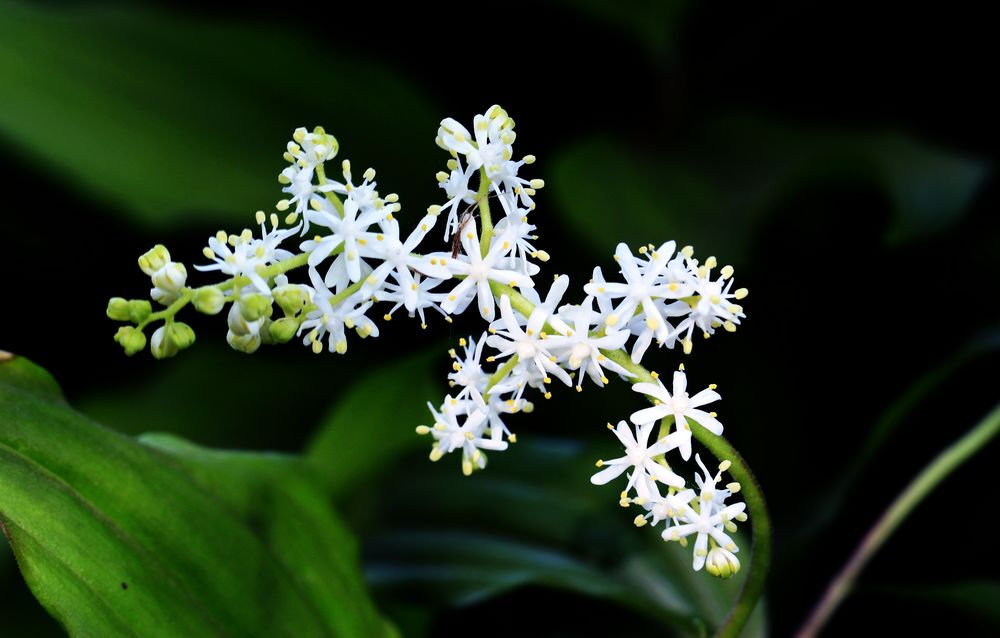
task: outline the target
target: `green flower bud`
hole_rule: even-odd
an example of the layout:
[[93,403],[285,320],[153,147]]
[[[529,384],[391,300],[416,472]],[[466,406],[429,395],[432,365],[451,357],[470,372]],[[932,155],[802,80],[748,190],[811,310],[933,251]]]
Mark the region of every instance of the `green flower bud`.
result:
[[282,310],[286,315],[293,316],[301,310],[305,303],[306,299],[306,295],[302,286],[293,284],[287,284],[274,288],[272,294],[274,299]]
[[707,571],[712,575],[722,579],[726,579],[730,578],[740,570],[740,562],[736,556],[731,552],[720,547],[716,547],[709,551],[705,565]]
[[107,308],[107,316],[113,320],[120,321],[128,321],[130,317],[129,312],[129,303],[126,299],[119,297],[115,297],[109,300]]
[[213,315],[219,313],[225,305],[225,296],[223,292],[215,287],[200,288],[196,290],[193,296],[193,304],[198,311],[206,314]]
[[122,326],[116,333],[114,338],[124,349],[127,355],[131,356],[138,352],[142,351],[146,345],[146,338],[143,332],[131,326]]
[[180,350],[187,348],[195,342],[195,335],[193,329],[187,324],[180,322],[175,322],[167,326],[167,338]]
[[255,352],[261,344],[261,338],[259,334],[255,334],[239,335],[235,334],[230,330],[227,335],[227,341],[231,347],[235,350],[249,354]]
[[242,296],[239,302],[240,313],[245,320],[249,322],[255,321],[269,315],[271,308],[271,299],[264,295],[257,293]]
[[135,323],[139,323],[143,321],[151,314],[152,310],[151,303],[147,300],[130,300],[128,303],[129,320]]
[[272,322],[268,325],[270,337],[277,343],[286,343],[294,337],[299,327],[299,321],[291,317],[285,317]]
[[151,352],[155,358],[162,359],[172,357],[176,355],[179,349],[172,339],[167,338],[167,333],[166,326],[162,326],[153,333],[150,342]]
[[150,276],[154,274],[170,261],[170,255],[165,246],[158,244],[138,258],[138,265],[144,273]]

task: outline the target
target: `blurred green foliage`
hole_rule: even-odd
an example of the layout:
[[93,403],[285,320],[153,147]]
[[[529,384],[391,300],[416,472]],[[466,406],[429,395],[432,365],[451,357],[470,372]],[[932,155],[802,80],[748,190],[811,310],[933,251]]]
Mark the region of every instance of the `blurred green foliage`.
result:
[[[45,168],[59,173],[134,221],[155,228],[206,222],[247,224],[253,211],[270,208],[281,197],[276,177],[284,165],[281,155],[294,127],[349,121],[335,133],[357,162],[393,157],[401,147],[432,166],[433,146],[414,143],[422,131],[433,131],[440,116],[404,77],[356,55],[331,57],[321,49],[322,33],[313,41],[292,31],[255,24],[181,17],[161,10],[106,6],[49,6],[0,2],[0,84],[3,88],[0,132]],[[401,167],[383,159],[379,166],[400,172]],[[323,78],[321,82],[299,80],[308,77]]]

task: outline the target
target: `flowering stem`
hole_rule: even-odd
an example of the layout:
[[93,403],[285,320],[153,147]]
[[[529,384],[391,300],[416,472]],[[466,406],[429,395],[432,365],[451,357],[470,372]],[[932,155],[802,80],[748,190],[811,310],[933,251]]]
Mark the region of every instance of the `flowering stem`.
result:
[[[739,636],[763,592],[770,564],[771,554],[771,524],[762,490],[748,465],[739,453],[725,438],[714,434],[695,422],[692,429],[693,436],[720,461],[729,460],[731,464],[728,471],[741,486],[741,491],[750,513],[750,520],[753,537],[748,574],[739,595],[725,620],[716,633],[716,638],[734,638]],[[601,350],[602,354],[635,375],[637,381],[656,383],[656,377],[642,366],[633,362],[628,353],[620,350]],[[527,317],[535,308],[533,304],[510,286],[491,281],[490,286],[496,296],[507,295],[514,310]]]
[[829,585],[824,594],[797,635],[800,638],[808,638],[816,635],[849,592],[860,573],[871,558],[915,507],[947,476],[1000,432],[1000,403],[971,430],[936,457],[900,494],[866,535],[849,560]]
[[506,361],[504,365],[497,369],[487,380],[486,390],[483,395],[484,400],[488,400],[489,396],[489,390],[491,389],[511,372],[518,362],[519,358],[517,354],[514,354]]
[[194,291],[190,288],[184,288],[181,292],[178,298],[166,308],[160,311],[150,314],[141,322],[137,325],[137,329],[142,330],[145,326],[154,321],[162,319],[172,320],[178,311],[190,302],[193,296]]
[[485,167],[480,169],[480,183],[476,198],[479,204],[482,231],[481,236],[481,255],[485,258],[489,250],[493,234],[493,228],[489,203],[489,189],[491,182],[487,176],[485,171]]

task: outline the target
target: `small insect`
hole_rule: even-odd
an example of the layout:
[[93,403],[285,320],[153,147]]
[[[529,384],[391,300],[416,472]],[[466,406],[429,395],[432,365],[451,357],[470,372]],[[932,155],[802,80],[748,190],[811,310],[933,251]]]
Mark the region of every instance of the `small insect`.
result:
[[461,234],[464,228],[474,216],[475,210],[479,202],[473,202],[463,212],[459,220],[458,226],[451,240],[451,256],[453,259],[457,258],[461,245]]

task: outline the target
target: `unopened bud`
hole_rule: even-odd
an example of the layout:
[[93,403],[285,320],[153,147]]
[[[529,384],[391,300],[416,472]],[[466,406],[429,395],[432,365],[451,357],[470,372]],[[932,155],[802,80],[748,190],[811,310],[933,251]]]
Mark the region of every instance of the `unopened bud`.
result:
[[261,346],[261,338],[259,333],[242,335],[235,334],[230,330],[227,335],[227,341],[231,347],[235,350],[249,354],[254,352]]
[[706,561],[706,570],[712,575],[724,579],[730,578],[738,572],[740,568],[740,563],[737,557],[730,551],[720,547],[714,547],[708,554]]
[[268,315],[271,308],[271,299],[264,295],[259,293],[254,293],[244,296],[239,300],[238,305],[242,316],[246,321],[251,322],[256,321]]
[[143,321],[152,313],[152,308],[151,303],[147,300],[137,299],[128,301],[128,320],[138,324]]
[[116,332],[114,339],[124,348],[126,355],[131,356],[138,352],[142,351],[146,345],[146,338],[142,331],[130,326],[123,326]]
[[277,287],[272,291],[272,295],[275,301],[286,315],[293,316],[299,312],[305,304],[306,298],[306,293],[302,286],[294,284],[287,284]]
[[299,325],[298,320],[291,317],[285,317],[269,323],[268,332],[272,340],[277,343],[286,343],[294,337],[298,329]]
[[153,356],[158,359],[162,359],[172,357],[176,355],[179,349],[172,339],[167,338],[166,326],[162,326],[153,333],[150,342],[150,346]]
[[215,286],[200,288],[195,291],[192,301],[195,308],[200,312],[211,315],[219,313],[225,304],[225,294]]
[[174,262],[168,262],[151,276],[153,285],[160,289],[174,294],[179,293],[186,283],[187,272],[185,267],[182,263]]
[[187,324],[180,322],[175,322],[167,325],[167,337],[174,345],[178,350],[182,350],[192,345],[195,340],[195,334],[192,328]]
[[144,273],[150,276],[153,275],[170,261],[170,255],[165,246],[158,244],[138,258],[138,262],[139,266]]
[[108,317],[117,321],[129,321],[129,303],[126,299],[119,297],[115,297],[109,300],[106,312]]

